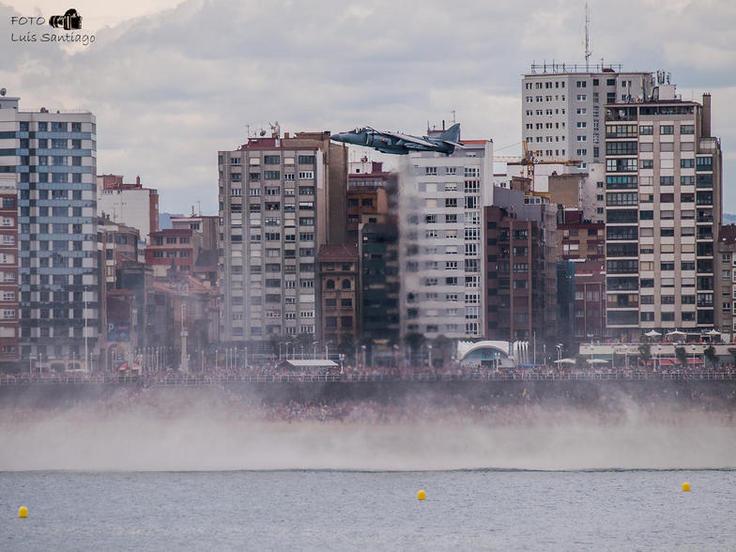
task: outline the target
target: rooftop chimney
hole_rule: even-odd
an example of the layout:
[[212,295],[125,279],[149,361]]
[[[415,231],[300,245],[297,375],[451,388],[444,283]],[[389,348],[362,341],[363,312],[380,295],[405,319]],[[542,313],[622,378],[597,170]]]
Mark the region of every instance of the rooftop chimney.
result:
[[702,106],[701,125],[701,137],[711,137],[711,93],[704,93],[703,96]]
[[140,176],[136,176],[136,186],[140,187],[141,185]]

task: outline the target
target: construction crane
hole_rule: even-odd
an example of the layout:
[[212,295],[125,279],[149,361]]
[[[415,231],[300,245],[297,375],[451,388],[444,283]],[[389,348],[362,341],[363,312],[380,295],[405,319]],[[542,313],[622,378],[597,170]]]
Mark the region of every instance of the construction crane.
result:
[[530,186],[532,193],[535,189],[534,182],[534,168],[536,163],[538,162],[534,155],[533,151],[529,151],[528,143],[525,139],[522,143],[523,151],[523,155],[520,161],[521,164],[525,166],[525,172],[524,176],[530,180]]

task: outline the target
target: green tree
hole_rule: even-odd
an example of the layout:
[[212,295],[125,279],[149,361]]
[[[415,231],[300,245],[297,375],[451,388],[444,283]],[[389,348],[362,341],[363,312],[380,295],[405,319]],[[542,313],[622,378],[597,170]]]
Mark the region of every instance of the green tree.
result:
[[446,366],[452,354],[452,350],[454,342],[444,335],[440,335],[433,340],[433,363],[442,366]]
[[338,352],[342,354],[347,358],[353,359],[355,355],[355,340],[353,336],[349,334],[345,334],[341,339],[338,345]]
[[404,340],[407,346],[411,349],[412,353],[415,353],[419,351],[425,342],[427,340],[423,334],[415,333],[409,333],[405,336]]
[[643,343],[638,346],[640,360],[641,358],[645,363],[651,359],[651,346],[647,343]]
[[688,359],[687,353],[685,347],[676,347],[675,349],[675,353],[676,357],[681,365],[681,366],[686,367],[687,365],[687,357]]
[[426,337],[422,334],[416,333],[408,333],[404,338],[404,343],[410,348],[410,352],[413,362],[417,359],[419,352],[426,341]]
[[282,353],[282,345],[285,341],[284,337],[279,335],[275,333],[271,333],[268,340],[270,344],[273,355],[277,358],[281,351]]
[[710,363],[712,367],[715,367],[717,363],[717,356],[715,348],[713,345],[709,345],[704,351],[704,358]]

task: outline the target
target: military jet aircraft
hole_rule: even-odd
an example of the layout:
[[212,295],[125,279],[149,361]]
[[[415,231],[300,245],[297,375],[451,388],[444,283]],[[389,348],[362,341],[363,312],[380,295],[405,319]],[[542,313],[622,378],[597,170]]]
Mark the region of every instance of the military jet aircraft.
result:
[[412,152],[435,151],[449,155],[453,153],[455,149],[464,147],[459,141],[460,133],[460,123],[456,123],[446,130],[436,135],[420,137],[392,132],[382,132],[369,127],[357,128],[351,131],[331,135],[332,140],[349,144],[371,147],[383,153],[405,155]]

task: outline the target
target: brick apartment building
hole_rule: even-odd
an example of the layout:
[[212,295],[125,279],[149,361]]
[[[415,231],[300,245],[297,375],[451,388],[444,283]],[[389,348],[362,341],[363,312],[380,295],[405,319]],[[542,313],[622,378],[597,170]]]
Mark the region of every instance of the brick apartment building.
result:
[[321,248],[318,255],[319,273],[319,301],[320,309],[319,313],[320,335],[322,342],[343,348],[347,345],[353,346],[359,334],[358,315],[358,264],[359,260],[357,246],[352,245],[326,245]]
[[196,261],[196,257],[200,247],[200,234],[188,228],[182,229],[168,229],[152,232],[150,236],[150,245],[146,248],[145,257],[146,264],[153,267],[155,277],[166,277],[170,268],[177,272],[191,273]]

